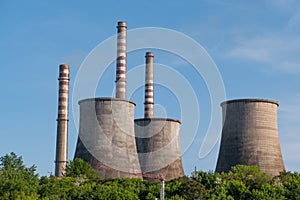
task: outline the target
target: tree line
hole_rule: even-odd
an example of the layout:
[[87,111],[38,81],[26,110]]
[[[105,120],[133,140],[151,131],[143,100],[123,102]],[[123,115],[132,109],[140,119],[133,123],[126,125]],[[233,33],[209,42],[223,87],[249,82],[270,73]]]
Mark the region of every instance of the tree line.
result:
[[[0,159],[0,200],[33,200],[37,199],[50,200],[90,200],[150,200],[159,199],[160,191],[160,184],[157,182],[150,182],[145,180],[135,179],[125,179],[102,180],[94,169],[87,163],[80,159],[75,159],[68,164],[65,177],[59,178],[52,176],[39,176],[36,172],[36,166],[26,167],[21,157],[13,153],[4,155]],[[284,172],[275,177],[271,177],[266,174],[261,172],[258,167],[238,165],[231,169],[229,173],[218,173],[198,171],[193,172],[189,177],[187,176],[167,182],[165,186],[165,200],[195,200],[199,199],[228,200],[240,199],[265,200],[271,200],[275,199],[279,200],[290,199],[300,200],[300,176],[298,172]]]

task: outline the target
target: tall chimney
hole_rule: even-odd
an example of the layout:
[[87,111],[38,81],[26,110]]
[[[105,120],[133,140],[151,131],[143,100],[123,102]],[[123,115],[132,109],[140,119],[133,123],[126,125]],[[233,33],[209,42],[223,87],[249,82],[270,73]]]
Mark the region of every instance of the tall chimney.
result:
[[144,118],[152,118],[153,116],[153,107],[154,103],[153,88],[153,62],[154,56],[152,52],[146,52],[146,60],[145,79],[145,93],[144,112]]
[[60,177],[64,176],[65,174],[66,167],[67,161],[67,157],[68,151],[67,153],[68,139],[68,105],[69,83],[69,66],[66,64],[61,64],[59,67],[59,76],[58,81],[59,79],[58,106],[57,131],[56,151],[55,170],[55,176]]
[[117,52],[116,71],[116,98],[121,98],[126,99],[126,28],[127,30],[126,22],[118,22],[118,26],[117,27],[118,31],[117,36]]

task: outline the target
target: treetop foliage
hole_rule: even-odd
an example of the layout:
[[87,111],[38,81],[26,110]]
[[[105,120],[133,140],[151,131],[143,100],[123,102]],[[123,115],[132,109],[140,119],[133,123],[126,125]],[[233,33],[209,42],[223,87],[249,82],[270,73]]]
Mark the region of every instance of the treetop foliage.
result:
[[[50,200],[61,200],[73,199],[84,200],[88,199],[113,200],[150,200],[159,199],[160,193],[160,184],[138,179],[125,179],[101,180],[97,172],[87,163],[80,159],[75,159],[68,164],[65,178],[58,178],[53,176],[45,177],[47,176],[38,177],[35,166],[27,167],[24,164],[22,158],[13,153],[10,153],[0,158],[0,200],[28,199],[33,200],[37,199]],[[233,167],[231,171],[227,173],[218,173],[198,171],[194,172],[190,177],[185,176],[165,183],[165,200],[186,200],[209,199],[217,200],[252,199],[252,200],[291,199],[300,200],[300,175],[296,172],[284,172],[276,177],[270,177],[266,174],[261,172],[258,167],[238,165]]]

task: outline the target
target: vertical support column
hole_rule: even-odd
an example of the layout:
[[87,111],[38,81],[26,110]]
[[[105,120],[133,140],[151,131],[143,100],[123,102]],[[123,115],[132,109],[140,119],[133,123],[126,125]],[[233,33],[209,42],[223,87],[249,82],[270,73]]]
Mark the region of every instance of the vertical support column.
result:
[[146,60],[145,79],[145,93],[144,112],[144,118],[152,118],[153,116],[154,95],[153,84],[153,64],[154,56],[152,52],[146,52]]
[[164,196],[165,184],[163,177],[160,181],[160,200],[164,200]]
[[68,107],[69,85],[69,66],[66,64],[61,64],[59,67],[59,76],[58,81],[59,79],[58,106],[57,131],[56,146],[56,150],[55,171],[55,176],[60,177],[64,176],[65,174],[66,166],[68,157],[68,153],[67,149],[68,145]]
[[116,70],[116,98],[121,98],[126,99],[126,31],[127,29],[126,22],[118,22],[117,31],[117,51]]

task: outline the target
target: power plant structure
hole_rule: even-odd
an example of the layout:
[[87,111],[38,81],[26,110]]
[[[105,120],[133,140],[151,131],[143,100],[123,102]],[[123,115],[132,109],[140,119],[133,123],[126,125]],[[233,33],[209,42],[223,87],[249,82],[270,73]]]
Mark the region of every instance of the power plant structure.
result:
[[149,52],[146,53],[145,113],[145,118],[134,120],[134,113],[135,103],[126,99],[126,22],[118,22],[116,70],[116,98],[96,98],[86,99],[79,101],[80,109],[80,118],[79,135],[75,154],[75,158],[81,158],[91,164],[94,168],[98,170],[101,177],[105,179],[118,178],[144,178],[153,180],[163,176],[165,181],[180,177],[184,175],[181,158],[179,139],[180,120],[153,118],[153,53]]
[[[154,54],[146,51],[145,74],[145,87],[144,118],[134,119],[136,103],[126,98],[126,22],[118,22],[117,31],[117,46],[115,90],[115,98],[87,98],[79,101],[80,110],[79,133],[74,158],[80,158],[89,163],[96,170],[103,179],[124,178],[137,178],[155,181],[159,180],[163,182],[184,176],[180,147],[180,130],[181,122],[176,119],[154,117],[154,79],[153,75],[154,67]],[[223,125],[220,149],[216,168],[216,172],[228,172],[234,166],[238,164],[259,166],[260,170],[272,176],[276,175],[285,170],[281,152],[278,133],[277,110],[279,103],[275,101],[260,99],[236,99],[221,103],[223,115]],[[55,176],[60,177],[65,176],[68,159],[68,110],[69,88],[69,66],[62,63],[59,67],[59,78],[58,107],[55,168]]]
[[184,175],[181,158],[179,141],[180,120],[152,118],[153,114],[153,53],[149,52],[146,53],[145,113],[145,118],[134,120],[134,113],[135,103],[126,99],[126,22],[118,22],[116,70],[116,98],[96,98],[86,99],[79,101],[80,109],[80,116],[79,135],[75,154],[75,158],[81,158],[91,164],[94,168],[98,170],[101,177],[105,179],[118,178],[139,178],[158,179],[163,176],[165,181],[180,177]]
[[144,114],[144,118],[138,119],[135,120],[135,127],[136,141],[140,164],[144,179],[153,180],[153,178],[161,176],[166,181],[184,176],[184,171],[182,166],[182,162],[180,148],[180,126],[181,122],[179,120],[166,118],[153,118],[154,91],[153,72],[153,60],[154,56],[152,52],[147,52],[146,54],[145,93]]
[[126,22],[118,22],[117,48],[116,77],[116,98],[96,98],[86,99],[79,101],[80,109],[80,116],[79,133],[75,155],[75,158],[80,158],[90,163],[92,167],[98,170],[100,175],[103,179],[122,178],[142,178],[137,152],[134,129],[134,113],[135,103],[126,99]]
[[80,109],[80,119],[78,140],[75,154],[75,158],[80,158],[91,164],[91,166],[99,171],[99,175],[104,179],[121,178],[142,178],[140,168],[135,141],[134,124],[134,113],[135,103],[128,100],[117,98],[92,98],[79,101]]
[[238,99],[236,100],[231,100],[221,103],[223,115],[223,126],[220,150],[216,168],[216,172],[227,172],[234,166],[238,164],[249,165],[254,165],[259,167],[261,171],[273,176],[279,175],[279,173],[285,170],[281,152],[278,133],[277,110],[279,103],[275,101],[260,99]]
[[66,168],[66,165],[68,161],[68,153],[67,149],[68,143],[68,109],[69,87],[69,66],[66,64],[61,64],[59,67],[59,76],[58,80],[59,80],[58,103],[58,108],[57,127],[56,148],[55,171],[55,176],[60,177],[64,176]]

